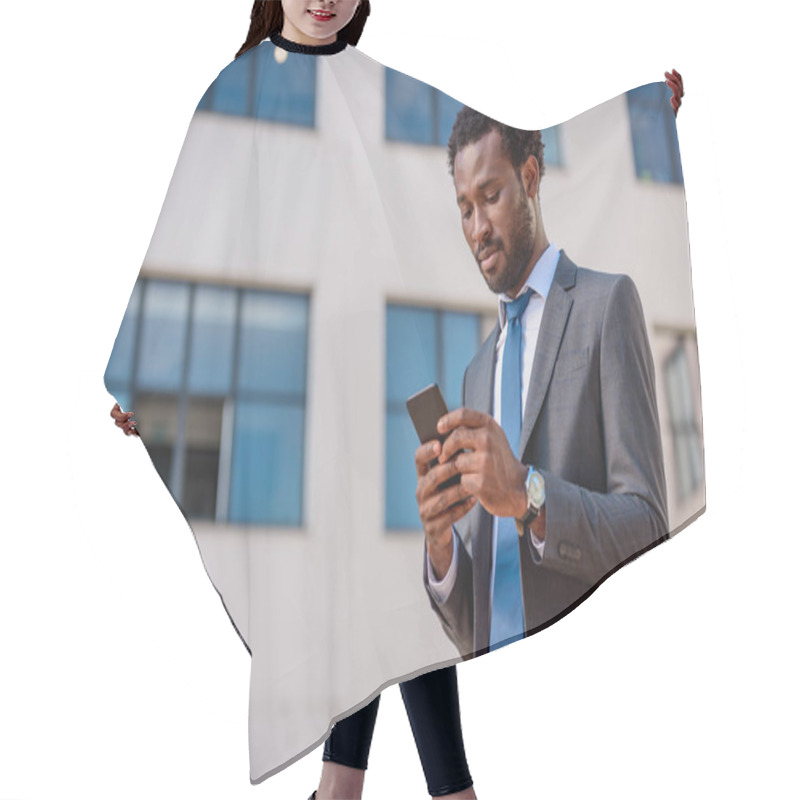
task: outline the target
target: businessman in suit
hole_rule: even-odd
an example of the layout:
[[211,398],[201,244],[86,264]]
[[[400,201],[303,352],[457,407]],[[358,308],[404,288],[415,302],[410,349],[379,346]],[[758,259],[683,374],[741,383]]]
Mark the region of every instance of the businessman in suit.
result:
[[[425,534],[424,584],[445,631],[467,659],[538,631],[570,611],[615,569],[667,537],[666,495],[653,366],[641,304],[634,283],[628,276],[607,274],[580,268],[547,240],[539,202],[539,184],[544,168],[541,133],[507,127],[467,107],[457,117],[447,150],[465,237],[488,287],[499,296],[498,322],[467,368],[463,379],[462,407],[442,417],[437,428],[446,440],[423,443],[416,452],[417,500]],[[438,485],[458,472],[461,482],[440,491]]]

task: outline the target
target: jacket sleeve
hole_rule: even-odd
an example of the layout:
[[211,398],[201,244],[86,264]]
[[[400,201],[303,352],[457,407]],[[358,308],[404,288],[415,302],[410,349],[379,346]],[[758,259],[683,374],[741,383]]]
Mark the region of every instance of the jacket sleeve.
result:
[[454,541],[454,548],[457,552],[457,566],[455,585],[445,601],[439,603],[431,591],[428,579],[427,554],[423,565],[423,580],[432,608],[439,618],[445,633],[456,647],[461,655],[466,657],[474,651],[474,613],[472,575],[472,559],[454,527],[453,531]]
[[[473,572],[471,555],[458,532],[457,523],[452,526],[454,557],[456,564],[455,582],[446,600],[441,602],[432,594],[428,578],[427,555],[427,546],[423,545],[423,582],[432,607],[438,617],[447,636],[454,644],[462,656],[468,657],[474,652],[474,627]],[[466,368],[462,382],[461,405],[465,406]],[[462,522],[468,518],[463,516]]]
[[601,419],[605,452],[606,492],[590,491],[543,469],[546,491],[546,531],[543,557],[539,557],[528,537],[530,557],[542,568],[554,570],[593,584],[628,560],[667,537],[665,477],[656,399],[654,370],[641,303],[633,281],[622,274],[611,286],[603,317],[600,346]]

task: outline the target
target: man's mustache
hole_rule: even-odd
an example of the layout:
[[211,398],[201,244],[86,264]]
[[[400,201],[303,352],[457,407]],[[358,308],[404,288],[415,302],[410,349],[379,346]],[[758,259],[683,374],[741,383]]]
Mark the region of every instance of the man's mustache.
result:
[[490,240],[482,245],[475,254],[475,257],[480,265],[480,262],[485,256],[487,252],[500,251],[503,249],[503,243],[499,240]]

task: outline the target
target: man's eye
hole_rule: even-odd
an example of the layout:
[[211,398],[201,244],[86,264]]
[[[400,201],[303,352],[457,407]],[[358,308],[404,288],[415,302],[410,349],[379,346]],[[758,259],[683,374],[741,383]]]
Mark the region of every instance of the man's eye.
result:
[[469,219],[471,215],[471,209],[468,209],[462,212],[462,219],[465,220]]
[[487,198],[487,202],[492,203],[496,203],[499,198],[500,192],[499,190],[492,195],[488,197]]

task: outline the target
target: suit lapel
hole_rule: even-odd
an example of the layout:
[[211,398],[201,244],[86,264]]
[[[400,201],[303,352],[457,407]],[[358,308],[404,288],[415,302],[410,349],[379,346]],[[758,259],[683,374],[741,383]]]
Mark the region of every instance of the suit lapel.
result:
[[532,371],[527,394],[519,446],[517,453],[521,458],[539,415],[550,381],[573,301],[568,291],[574,286],[577,268],[562,250],[545,305],[535,351]]
[[466,406],[485,413],[492,414],[495,361],[495,352],[500,331],[499,320],[490,335],[486,339],[476,355],[473,368],[474,372],[474,378],[471,382],[472,396],[466,398]]

